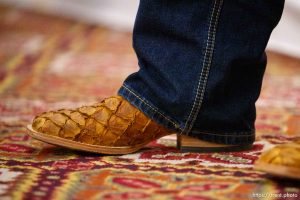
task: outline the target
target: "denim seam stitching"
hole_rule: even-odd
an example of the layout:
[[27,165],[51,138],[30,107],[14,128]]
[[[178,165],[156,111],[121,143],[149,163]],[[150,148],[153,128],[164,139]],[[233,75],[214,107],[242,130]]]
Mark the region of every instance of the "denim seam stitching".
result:
[[[205,91],[210,70],[212,59],[214,48],[216,32],[218,22],[221,8],[223,4],[223,0],[215,0],[210,18],[206,46],[204,55],[202,68],[197,87],[196,94],[192,108],[184,127],[183,132],[182,130],[181,134],[184,132],[188,135],[192,128],[193,124],[194,124],[200,109],[202,105]],[[218,3],[219,1],[219,5],[217,5]],[[216,9],[217,6],[217,11]]]
[[[175,126],[177,125],[177,124],[173,122],[161,113],[156,109],[149,104],[138,95],[130,89],[129,88],[126,84],[122,84],[124,85],[122,87],[132,94],[140,100],[146,105],[154,111],[159,114],[164,118]],[[252,136],[255,134],[241,135],[232,135],[230,134],[237,133],[243,134],[246,133],[252,133],[250,132],[245,132],[247,131],[241,132],[229,132],[222,134],[213,133],[201,131],[193,131],[196,133],[200,133],[208,135],[214,135],[224,137],[230,136],[237,137],[247,137]],[[178,128],[178,129],[182,130],[179,128]]]
[[122,88],[123,87],[128,91],[136,97],[141,101],[147,106],[152,109],[155,113],[157,113],[166,120],[173,124],[176,129],[177,129],[177,128],[181,130],[178,124],[177,124],[163,114],[159,112],[157,108],[155,108],[148,103],[138,95],[130,89],[129,88],[126,84],[123,84]]

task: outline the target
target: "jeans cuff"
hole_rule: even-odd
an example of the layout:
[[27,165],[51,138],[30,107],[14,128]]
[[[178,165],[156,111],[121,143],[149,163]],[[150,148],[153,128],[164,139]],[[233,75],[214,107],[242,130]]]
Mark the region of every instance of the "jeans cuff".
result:
[[226,132],[218,133],[214,133],[210,131],[206,131],[192,130],[189,134],[189,136],[195,137],[205,141],[223,144],[234,145],[241,145],[252,144],[255,140],[255,130],[253,130],[245,132],[236,132],[224,133]]
[[[178,133],[182,133],[182,129],[179,123],[172,119],[171,117],[164,114],[155,106],[131,88],[124,83],[123,86],[119,89],[118,94],[124,98],[134,106],[144,113],[148,117],[157,123],[165,127]],[[196,137],[203,140],[216,143],[233,145],[252,144],[255,139],[255,130],[245,132],[217,133],[213,133],[209,131],[205,131],[195,130],[192,129],[188,136]]]
[[169,129],[177,132],[181,132],[181,130],[179,124],[174,120],[170,117],[163,113],[151,103],[127,85],[123,84],[123,86],[119,89],[118,94],[124,98],[134,106],[144,113],[145,115],[157,123]]

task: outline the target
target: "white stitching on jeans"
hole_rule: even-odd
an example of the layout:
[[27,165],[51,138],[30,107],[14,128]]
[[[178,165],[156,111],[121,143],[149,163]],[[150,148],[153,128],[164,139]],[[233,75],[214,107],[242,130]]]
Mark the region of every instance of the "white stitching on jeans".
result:
[[[206,86],[210,69],[213,53],[215,41],[216,31],[220,13],[223,2],[223,0],[220,0],[219,3],[217,10],[216,11],[216,7],[218,0],[215,0],[210,18],[209,24],[207,41],[204,55],[203,60],[203,64],[202,69],[197,87],[196,94],[192,108],[184,127],[184,128],[180,134],[184,133],[188,134],[192,128],[193,124],[194,124],[200,109],[202,105]],[[203,87],[201,88],[200,89],[201,84],[201,82]],[[192,120],[190,120],[191,118],[192,116]]]
[[[199,131],[195,131],[195,133],[202,133],[208,135],[215,135],[227,137],[227,136],[238,137],[247,137],[252,136],[251,132],[234,132],[226,133],[226,135],[222,134],[213,133],[209,132]],[[130,89],[129,88],[129,87],[125,85],[127,84],[123,84],[124,89],[125,89],[136,97],[140,100],[146,105],[148,106],[153,110],[159,114],[164,118],[174,125],[176,127],[177,124],[173,122],[161,113],[156,109],[146,102],[140,96],[136,94]],[[248,135],[238,135],[240,136],[234,135],[228,135],[233,133],[238,134],[250,134]],[[178,128],[180,130],[181,130],[179,126]]]
[[179,126],[180,125],[178,125],[163,114],[158,111],[159,110],[153,107],[149,104],[143,99],[138,95],[130,89],[129,88],[126,84],[122,84],[124,85],[121,87],[123,87],[132,94],[136,97],[141,101],[155,112],[162,116],[164,118],[168,121],[174,125],[174,127],[179,129],[180,130],[181,130]]

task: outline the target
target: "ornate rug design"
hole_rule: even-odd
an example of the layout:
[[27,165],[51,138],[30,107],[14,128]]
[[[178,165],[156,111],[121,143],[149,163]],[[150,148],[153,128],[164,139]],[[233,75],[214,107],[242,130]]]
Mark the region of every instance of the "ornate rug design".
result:
[[35,115],[46,110],[64,107],[75,107],[97,101],[115,93],[125,77],[138,69],[136,59],[131,46],[131,34],[114,31],[101,27],[75,22],[70,20],[3,7],[0,7],[0,150],[0,198],[5,200],[14,199],[42,200],[53,199],[144,199],[207,200],[211,199],[232,200],[257,199],[254,194],[296,194],[299,198],[281,198],[269,197],[265,199],[299,199],[300,193],[300,184],[294,181],[275,178],[261,172],[253,170],[253,164],[261,152],[277,144],[288,142],[300,136],[300,61],[269,52],[268,72],[264,80],[262,94],[257,104],[257,140],[252,150],[243,152],[203,154],[195,153],[181,153],[175,148],[176,135],[168,136],[153,142],[137,153],[119,156],[108,156],[78,152],[46,144],[35,140],[26,135],[25,125],[29,123]]

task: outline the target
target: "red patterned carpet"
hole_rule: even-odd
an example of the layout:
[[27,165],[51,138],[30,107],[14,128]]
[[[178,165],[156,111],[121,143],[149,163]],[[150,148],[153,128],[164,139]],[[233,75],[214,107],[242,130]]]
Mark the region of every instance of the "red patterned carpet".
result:
[[175,136],[166,137],[150,144],[138,153],[120,156],[107,156],[78,152],[49,145],[35,140],[26,135],[25,127],[37,113],[62,107],[73,107],[97,101],[116,92],[125,77],[136,70],[137,62],[131,46],[131,33],[114,32],[107,29],[53,17],[8,8],[0,7],[0,154],[0,199],[41,199],[45,200],[50,199],[145,199],[205,200],[212,199],[231,200],[258,199],[254,195],[291,194],[298,195],[298,198],[278,198],[269,196],[264,199],[300,199],[300,182],[274,178],[264,173],[253,170],[253,164],[262,151],[271,147],[275,144],[286,142],[300,136],[300,60],[290,58],[273,53],[269,53],[268,71],[264,81],[262,94],[258,103],[257,140],[252,150],[238,153],[215,153],[211,154],[183,153],[178,152],[175,147]]

